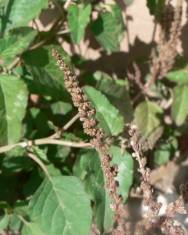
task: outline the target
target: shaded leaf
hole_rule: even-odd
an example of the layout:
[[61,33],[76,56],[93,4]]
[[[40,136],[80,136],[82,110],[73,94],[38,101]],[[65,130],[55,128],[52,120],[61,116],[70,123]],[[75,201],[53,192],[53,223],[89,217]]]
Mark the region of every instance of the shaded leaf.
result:
[[188,114],[188,107],[187,103],[188,97],[188,85],[184,85],[180,86],[176,86],[173,91],[173,98],[172,109],[171,111],[172,117],[176,124],[177,125],[179,126],[183,124]]
[[81,151],[80,153],[80,157],[78,158],[74,167],[74,173],[83,181],[85,186],[85,190],[89,193],[91,197],[94,202],[94,214],[96,218],[96,222],[98,227],[101,231],[105,230],[107,233],[112,228],[113,222],[113,213],[110,207],[110,199],[108,193],[105,188],[104,184],[104,180],[103,173],[101,167],[100,159],[97,152],[94,150],[91,150],[87,151]]
[[135,112],[135,121],[141,133],[142,137],[143,140],[147,140],[150,146],[151,149],[162,134],[163,130],[163,128],[161,125],[159,117],[162,112],[161,108],[155,103],[153,102],[148,101],[144,101],[137,106]]
[[112,146],[110,150],[110,151],[112,155],[113,156],[112,161],[113,164],[118,166],[118,173],[116,179],[118,181],[119,185],[119,192],[122,196],[125,201],[128,197],[128,194],[130,190],[130,188],[133,182],[133,160],[131,155],[127,152],[121,153],[121,149],[120,148],[116,146]]
[[126,123],[127,122],[131,122],[133,118],[133,109],[131,103],[131,102],[128,91],[127,85],[125,81],[120,79],[112,79],[108,74],[101,72],[97,71],[94,75],[95,80],[96,78],[97,83],[96,87],[105,94],[111,103],[119,110],[120,114],[124,117]]
[[21,135],[22,121],[25,115],[25,111],[26,109],[28,96],[27,89],[24,83],[21,79],[19,79],[16,77],[8,75],[1,75],[0,78],[0,145],[4,145],[14,143],[18,141],[20,139]]
[[54,59],[51,54],[51,49],[54,48],[58,49],[59,53],[64,57],[64,52],[60,47],[56,46],[50,46],[48,47],[40,48],[30,51],[26,52],[23,56],[23,58],[26,64],[28,71],[31,73],[32,77],[30,77],[27,81],[27,82],[32,93],[36,93],[37,94],[50,96],[56,99],[57,100],[61,99],[65,99],[67,97],[67,93],[64,88],[64,84],[63,73],[59,68],[57,65],[56,61]]
[[32,168],[32,163],[31,159],[30,159],[25,156],[21,157],[22,156],[18,157],[6,157],[2,164],[2,170],[7,173],[9,172],[11,173],[15,172],[19,172],[23,170],[25,171],[33,169]]
[[123,20],[119,6],[116,4],[111,6],[111,11],[109,12],[103,12],[99,15],[98,19],[94,22],[92,26],[92,30],[97,40],[106,51],[111,52],[119,51],[120,47],[120,42],[122,38],[124,31],[124,27]]
[[79,43],[83,38],[85,33],[85,29],[88,23],[89,23],[91,11],[91,6],[90,4],[84,5],[86,4],[82,4],[80,5],[71,5],[68,9],[68,25],[70,30],[71,36],[72,39],[74,43]]
[[89,233],[91,222],[91,211],[89,199],[86,193],[85,193],[81,184],[77,178],[69,176],[58,176],[50,179],[46,179],[42,184],[34,195],[32,199],[29,204],[29,208],[31,220],[31,224],[28,221],[30,229],[28,229],[28,224],[24,225],[24,230],[23,234],[27,234],[28,235],[33,234],[33,230],[46,235],[52,235],[56,234],[61,235],[88,235]]
[[99,121],[100,125],[104,128],[107,133],[113,135],[117,135],[121,132],[123,131],[124,123],[123,117],[121,116],[119,112],[108,100],[102,93],[94,88],[86,85],[84,89],[89,99],[92,103],[94,107],[96,110],[96,116]]
[[26,183],[24,184],[23,189],[23,194],[27,197],[29,197],[33,195],[39,187],[43,180],[42,177],[42,173],[41,175],[38,169],[39,168],[34,168],[36,169],[33,169]]

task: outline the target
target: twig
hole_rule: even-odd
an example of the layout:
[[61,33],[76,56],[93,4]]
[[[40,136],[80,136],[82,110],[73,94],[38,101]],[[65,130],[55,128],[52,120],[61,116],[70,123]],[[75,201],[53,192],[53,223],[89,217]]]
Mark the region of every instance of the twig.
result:
[[49,172],[48,171],[46,167],[40,159],[36,157],[33,153],[29,152],[28,155],[31,159],[37,163],[45,173],[48,178],[50,178]]
[[79,119],[80,115],[79,117],[79,113],[75,115],[63,128],[64,131],[66,131],[75,121]]
[[13,61],[7,68],[7,70],[11,70],[19,63],[20,59],[20,57],[16,57]]
[[51,144],[67,146],[71,147],[80,148],[86,148],[91,147],[93,146],[89,143],[81,142],[76,143],[78,142],[65,141],[56,139],[42,138],[44,139],[38,139],[33,141],[34,145],[38,145]]
[[63,132],[69,129],[72,124],[79,119],[80,115],[79,117],[79,113],[77,114],[63,126],[64,127],[49,137],[50,138],[54,139],[55,138],[60,137]]
[[69,6],[70,5],[72,0],[67,0],[64,5],[64,9],[66,10]]
[[44,144],[60,145],[67,146],[77,148],[90,148],[93,146],[90,143],[78,142],[79,143],[75,142],[62,140],[56,139],[52,139],[49,137],[45,138],[44,138],[33,140],[28,140],[14,144],[12,144],[0,147],[0,153],[3,153],[12,150],[14,148],[19,146],[23,148],[29,147],[35,145],[46,145]]
[[59,35],[66,34],[70,32],[70,29],[65,29],[63,30],[62,30],[58,32],[57,31],[57,35]]
[[48,41],[48,38],[47,37],[42,40],[30,46],[28,50],[33,50],[42,46]]

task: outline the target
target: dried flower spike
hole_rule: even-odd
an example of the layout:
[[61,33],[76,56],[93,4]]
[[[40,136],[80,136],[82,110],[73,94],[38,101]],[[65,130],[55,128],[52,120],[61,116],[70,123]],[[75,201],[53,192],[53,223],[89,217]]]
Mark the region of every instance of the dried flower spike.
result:
[[52,54],[55,58],[59,67],[64,73],[64,83],[67,90],[71,96],[74,106],[78,108],[80,119],[83,125],[84,132],[91,137],[91,142],[93,146],[99,154],[101,158],[101,164],[102,168],[105,178],[106,187],[109,192],[110,198],[111,196],[112,203],[111,207],[113,208],[115,215],[115,219],[116,227],[111,234],[118,235],[125,235],[124,223],[125,211],[123,203],[121,198],[117,191],[117,183],[115,180],[115,174],[113,166],[112,168],[110,163],[111,157],[108,152],[108,146],[105,142],[105,135],[103,130],[97,126],[98,123],[94,116],[95,114],[95,109],[94,109],[81,88],[75,74],[64,61],[55,49],[53,49]]

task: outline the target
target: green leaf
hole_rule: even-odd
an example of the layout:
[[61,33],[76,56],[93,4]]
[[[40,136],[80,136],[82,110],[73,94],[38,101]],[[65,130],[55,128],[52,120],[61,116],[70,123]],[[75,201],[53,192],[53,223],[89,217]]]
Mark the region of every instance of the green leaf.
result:
[[8,156],[10,157],[5,157],[5,158],[2,164],[2,170],[7,173],[15,173],[15,172],[17,173],[24,170],[25,171],[29,171],[31,170],[33,165],[32,164],[33,162],[29,158],[25,156],[21,157],[22,156],[16,157],[12,156],[14,157]]
[[10,230],[16,232],[14,233],[18,233],[19,232],[22,225],[21,221],[17,214],[15,213],[13,213],[10,217],[9,227],[8,227]]
[[8,1],[9,0],[0,0],[0,7],[5,7],[7,5]]
[[71,5],[68,9],[68,25],[70,30],[71,36],[72,39],[74,43],[79,43],[83,38],[85,33],[85,29],[90,20],[91,8],[91,4],[86,4],[88,5],[82,4],[80,5]]
[[158,165],[162,165],[168,162],[169,161],[171,156],[174,156],[174,154],[178,147],[178,141],[173,135],[171,136],[166,140],[165,139],[165,143],[163,143],[159,146],[157,148],[154,153],[154,163]]
[[107,133],[107,134],[116,135],[123,131],[124,123],[124,122],[123,118],[119,112],[108,100],[102,93],[94,88],[86,85],[84,89],[90,101],[91,101],[93,105],[96,110],[96,116],[99,121],[99,122],[103,129],[104,128]]
[[31,173],[28,178],[26,183],[23,185],[23,189],[22,193],[28,198],[32,196],[33,196],[33,195],[39,187],[41,184],[43,180],[42,177],[43,176],[38,169],[39,168],[36,168],[32,170]]
[[97,225],[100,230],[101,231],[105,230],[106,232],[110,231],[113,225],[113,212],[110,207],[110,199],[107,190],[105,189],[104,182],[103,172],[102,172],[100,159],[98,153],[94,150],[85,151],[81,150],[80,153],[75,165],[74,166],[74,173],[83,181],[85,186],[85,190],[89,193],[91,197],[94,202],[94,213]]
[[104,93],[112,104],[117,108],[122,116],[123,116],[126,123],[128,122],[128,123],[132,121],[133,117],[133,110],[130,99],[127,86],[126,81],[119,79],[112,79],[108,74],[98,71],[96,73],[95,71],[94,78],[96,79],[97,83],[96,88]]
[[48,47],[40,48],[30,51],[26,52],[23,56],[23,58],[27,67],[28,71],[31,73],[32,77],[27,79],[27,81],[29,88],[32,93],[34,93],[42,95],[50,96],[56,99],[57,100],[66,99],[67,101],[67,92],[65,91],[64,84],[63,73],[58,67],[56,62],[52,56],[51,53],[52,48],[57,48],[59,52],[64,58],[65,54],[64,52],[60,47],[56,46],[50,46]]
[[118,173],[116,179],[118,181],[119,185],[119,192],[122,196],[124,200],[127,200],[129,191],[130,191],[130,188],[133,182],[133,160],[131,155],[127,152],[121,153],[121,149],[120,148],[116,146],[112,146],[110,150],[110,151],[112,155],[113,156],[112,161],[113,164],[118,166]]
[[116,4],[111,6],[111,11],[109,12],[103,12],[99,15],[98,19],[94,22],[92,26],[92,30],[97,40],[106,51],[111,52],[119,51],[120,47],[120,42],[123,36],[124,30],[123,17],[122,19],[121,11],[118,5]]
[[52,235],[56,234],[61,235],[88,235],[90,230],[91,222],[91,214],[90,201],[81,184],[77,178],[70,176],[59,176],[45,180],[34,195],[32,199],[29,204],[30,217],[31,217],[30,229],[28,230],[28,225],[24,226],[24,230],[23,234],[32,235],[33,233],[32,229],[34,225],[35,232],[37,228],[40,233],[38,234]]
[[27,26],[29,22],[30,21],[39,15],[39,14],[43,8],[47,8],[48,6],[48,0],[39,0],[35,1],[25,0],[15,0],[9,2],[9,9],[7,9],[8,20],[6,21],[8,22],[6,27],[9,29],[14,28],[16,28],[22,26]]
[[[104,180],[100,159],[98,153],[94,150],[82,150],[80,153],[78,158],[74,167],[74,172],[84,183],[86,191],[90,194],[94,202],[94,213],[96,218],[96,222],[100,230],[103,231],[103,229],[108,233],[112,227],[113,223],[113,213],[110,207],[110,200],[108,192],[105,188],[104,184]],[[124,200],[126,200],[133,180],[133,160],[131,156],[126,152],[122,154],[120,148],[116,146],[111,146],[110,152],[112,155],[112,164],[117,166],[118,174],[116,179],[119,184],[119,192],[123,197]]]
[[161,136],[163,131],[163,127],[161,125],[159,115],[163,114],[161,109],[156,103],[148,101],[144,101],[137,106],[135,112],[135,122],[139,129],[141,133],[142,139],[147,141],[151,149],[155,144],[156,142],[160,137]]
[[29,45],[36,35],[37,33],[36,31],[30,28],[26,27],[25,28],[21,28],[10,31],[9,33],[2,38],[0,40],[0,57],[1,63],[9,64],[11,61],[13,59],[18,55],[22,53]]
[[188,97],[188,85],[183,85],[181,86],[176,86],[173,90],[173,100],[171,113],[172,117],[176,124],[177,125],[179,126],[183,124],[188,114],[188,107],[187,103]]
[[19,79],[16,77],[8,75],[1,75],[0,78],[0,145],[4,145],[14,143],[18,141],[20,139],[21,135],[22,121],[25,115],[25,112],[27,104],[28,94],[27,89],[24,83],[21,79]]
[[42,232],[38,226],[39,225],[35,225],[37,224],[30,222],[32,223],[27,222],[26,220],[22,219],[22,222],[24,222],[24,227],[22,231],[22,235],[37,235],[35,234],[40,235],[47,235],[47,234]]
[[166,77],[169,80],[179,84],[188,84],[188,67],[185,67],[184,69],[172,71],[167,74]]
[[[48,135],[50,131],[50,127],[51,128],[48,122],[48,118],[46,114],[43,109],[36,108],[32,107],[34,108],[30,108],[30,109],[27,114],[28,114],[29,118],[27,116],[26,123],[28,126],[26,127],[26,131],[29,132],[31,131],[31,133],[29,134],[33,134],[32,132],[35,132],[36,134],[37,135],[29,135],[29,138],[33,137],[38,138]],[[29,133],[27,133],[26,132],[27,138]]]
[[8,228],[9,220],[9,215],[7,214],[3,214],[5,215],[1,215],[0,218],[0,231],[4,230],[4,229]]
[[60,101],[53,103],[51,106],[52,111],[54,115],[59,115],[57,114],[61,115],[61,116],[66,114],[72,110],[72,105],[69,103],[64,102]]
[[154,153],[154,160],[155,164],[160,165],[162,165],[168,162],[170,158],[171,153],[170,150],[170,146],[169,144],[165,144],[161,146],[159,146],[161,147],[157,149]]

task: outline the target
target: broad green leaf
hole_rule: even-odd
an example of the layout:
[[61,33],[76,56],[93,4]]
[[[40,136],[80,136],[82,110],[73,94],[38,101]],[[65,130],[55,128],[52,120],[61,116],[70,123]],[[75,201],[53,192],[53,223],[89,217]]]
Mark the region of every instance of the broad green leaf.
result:
[[113,213],[110,207],[110,199],[107,191],[104,186],[104,180],[103,173],[101,167],[100,159],[97,152],[94,150],[90,150],[88,151],[81,151],[75,165],[74,166],[74,173],[83,181],[85,186],[85,190],[89,193],[91,197],[94,202],[94,213],[96,220],[97,225],[100,230],[101,231],[105,230],[107,233],[112,228],[113,224]]
[[[105,230],[107,232],[112,228],[113,222],[113,213],[110,207],[110,200],[108,192],[104,186],[104,181],[103,172],[102,172],[100,159],[97,152],[94,150],[87,151],[80,151],[80,157],[78,158],[74,167],[74,172],[84,183],[86,191],[91,195],[92,199],[95,203],[94,212],[96,219],[97,224],[101,231]],[[126,200],[133,180],[133,160],[131,156],[126,152],[122,154],[120,148],[116,146],[112,146],[110,150],[112,157],[112,164],[117,166],[118,172],[116,179],[119,184],[119,192],[123,197],[124,200]]]
[[172,117],[176,124],[177,125],[179,126],[183,124],[188,114],[188,107],[187,103],[188,97],[188,85],[184,85],[180,86],[176,86],[173,91],[173,98],[172,109],[171,111]]
[[78,43],[84,38],[85,30],[86,27],[89,22],[90,18],[91,10],[91,6],[90,4],[84,5],[86,4],[82,4],[80,5],[71,5],[68,9],[68,25],[70,30],[71,36],[72,39],[74,43]]
[[94,88],[86,85],[84,89],[89,99],[92,103],[94,107],[96,110],[96,116],[99,121],[100,125],[104,128],[107,133],[107,134],[116,135],[123,131],[124,123],[124,122],[123,118],[119,112],[108,100],[102,93]]
[[140,130],[143,141],[146,139],[151,149],[155,144],[156,142],[162,134],[163,130],[163,128],[161,125],[159,116],[162,114],[162,110],[161,109],[156,103],[148,101],[144,101],[137,106],[135,112],[135,122],[139,129]]
[[123,20],[119,6],[116,4],[111,6],[111,11],[107,12],[103,12],[99,15],[98,19],[94,22],[92,26],[92,30],[97,40],[106,51],[111,52],[119,51],[120,47],[120,42],[122,38],[124,31],[124,27]]
[[7,214],[3,214],[5,215],[1,215],[0,218],[0,232],[5,229],[8,228],[9,219],[9,215]]
[[76,177],[68,176],[59,176],[45,180],[34,195],[32,199],[29,204],[29,213],[31,221],[29,230],[28,225],[24,226],[24,235],[33,235],[32,228],[37,229],[42,232],[41,235],[56,235],[54,234],[63,235],[88,235],[90,230],[91,222],[91,213],[90,202],[88,196],[84,191],[83,187],[79,181]]
[[185,67],[184,69],[172,71],[168,73],[167,72],[166,78],[171,81],[175,82],[179,84],[188,84],[188,67]]
[[119,192],[122,196],[125,201],[128,197],[128,194],[130,190],[130,188],[133,182],[133,160],[131,155],[127,152],[121,153],[121,149],[120,148],[116,146],[112,146],[110,150],[110,151],[112,155],[113,156],[112,161],[113,164],[118,166],[118,173],[116,179],[118,181],[119,185]]
[[22,121],[25,115],[25,112],[27,104],[28,94],[27,89],[24,83],[21,79],[19,79],[16,77],[8,75],[1,75],[0,78],[0,145],[4,145],[14,143],[18,141],[20,139],[21,135]]
[[39,15],[42,9],[48,7],[48,0],[39,0],[35,1],[25,0],[16,0],[12,1],[9,1],[9,9],[7,9],[8,13],[7,12],[8,18],[8,22],[6,26],[8,29],[12,28],[16,28],[22,26],[27,26],[30,21]]
[[131,122],[133,118],[133,110],[130,99],[127,86],[126,81],[119,79],[112,79],[108,74],[101,72],[97,71],[94,75],[95,80],[96,78],[97,83],[96,88],[104,93],[112,104],[118,109],[120,113],[124,118],[125,122]]
[[42,232],[37,224],[30,222],[32,223],[27,222],[26,220],[22,219],[22,221],[24,224],[24,226],[21,234],[24,235],[37,235],[35,234],[40,235],[47,235],[46,233]]
[[18,55],[22,53],[29,45],[36,35],[36,31],[30,28],[26,27],[25,28],[21,28],[14,30],[11,31],[6,35],[2,38],[0,40],[0,55],[1,65],[2,63],[6,64],[9,64],[11,61],[13,59]]
[[64,86],[63,72],[61,71],[57,65],[57,63],[51,54],[51,51],[54,47],[59,50],[59,53],[63,56],[65,55],[63,50],[60,47],[56,46],[50,46],[48,47],[40,48],[30,51],[26,52],[23,56],[23,58],[27,67],[28,71],[31,73],[32,77],[27,80],[29,86],[30,92],[42,95],[50,96],[58,100],[65,99],[68,97],[66,92]]

